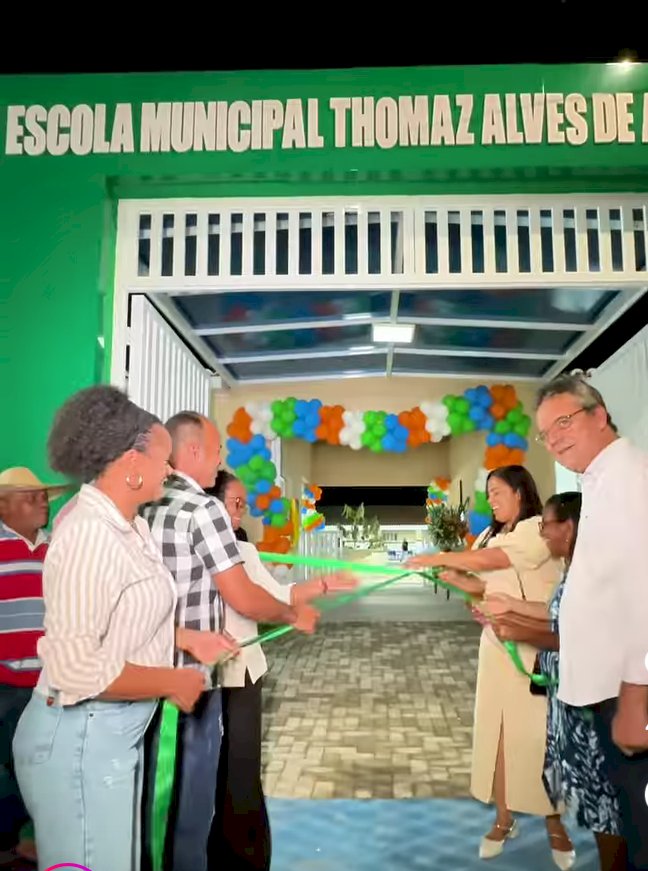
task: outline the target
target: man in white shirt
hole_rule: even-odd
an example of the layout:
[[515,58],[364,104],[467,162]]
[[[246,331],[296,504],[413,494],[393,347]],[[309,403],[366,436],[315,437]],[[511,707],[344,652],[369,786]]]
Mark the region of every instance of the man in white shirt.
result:
[[623,835],[628,843],[629,870],[644,871],[648,865],[648,455],[619,437],[600,393],[581,377],[562,374],[539,390],[536,417],[540,440],[560,464],[582,475],[583,506],[576,545],[560,609],[560,665],[559,698],[568,705],[592,708],[606,758],[610,780],[619,790]]

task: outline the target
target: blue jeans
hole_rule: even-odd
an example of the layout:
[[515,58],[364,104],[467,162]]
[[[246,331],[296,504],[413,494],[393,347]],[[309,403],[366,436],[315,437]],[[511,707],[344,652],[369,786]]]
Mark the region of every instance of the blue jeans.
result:
[[14,845],[18,839],[18,830],[29,818],[21,797],[15,775],[12,753],[12,743],[18,721],[32,694],[32,689],[0,684],[0,850]]
[[[203,693],[192,714],[180,715],[177,755],[174,806],[170,815],[165,853],[166,867],[175,871],[208,871],[208,843],[216,806],[217,777],[222,737],[222,718],[221,691],[216,689]],[[158,742],[157,733],[151,737],[147,768],[147,802],[145,822],[147,855],[150,851],[150,820]],[[143,868],[149,869],[147,856]]]
[[72,706],[47,706],[45,697],[35,692],[22,715],[15,734],[13,746],[16,774],[24,800],[34,822],[39,870],[61,863],[77,863],[97,871],[139,871],[140,853],[140,807],[141,803],[144,735],[156,707],[157,702],[111,702],[91,701]]

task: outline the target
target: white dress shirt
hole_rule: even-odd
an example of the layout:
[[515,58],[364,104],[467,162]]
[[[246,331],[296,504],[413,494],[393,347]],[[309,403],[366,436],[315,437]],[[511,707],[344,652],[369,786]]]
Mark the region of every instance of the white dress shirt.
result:
[[648,456],[624,439],[618,439],[602,451],[592,462],[582,477],[582,508],[576,547],[565,585],[559,616],[560,654],[559,699],[575,706],[585,706],[618,696],[622,682],[643,685],[648,683]]
[[[221,671],[221,685],[225,687],[244,687],[247,671],[253,684],[267,672],[267,662],[260,644],[254,644],[241,650],[239,655],[224,665]],[[239,550],[244,562],[244,566],[250,580],[263,588],[275,598],[287,604],[291,601],[291,585],[282,585],[273,577],[263,564],[254,545],[248,542],[239,542]],[[243,616],[228,605],[225,605],[225,630],[239,642],[258,635],[257,622]]]

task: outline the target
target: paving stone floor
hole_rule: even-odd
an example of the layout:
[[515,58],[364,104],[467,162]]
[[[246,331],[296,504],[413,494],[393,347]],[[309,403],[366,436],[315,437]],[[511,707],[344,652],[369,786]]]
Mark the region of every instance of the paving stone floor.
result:
[[399,622],[324,624],[313,638],[293,635],[275,642],[266,651],[271,668],[264,685],[264,779],[267,795],[282,798],[454,798],[468,795],[476,663],[480,628],[470,621],[435,623]]

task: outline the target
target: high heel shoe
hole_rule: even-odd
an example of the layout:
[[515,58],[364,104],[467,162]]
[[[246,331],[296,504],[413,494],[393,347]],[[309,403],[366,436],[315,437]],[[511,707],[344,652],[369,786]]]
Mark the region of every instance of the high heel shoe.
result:
[[515,839],[519,834],[519,826],[515,819],[509,826],[504,826],[496,822],[494,827],[504,834],[502,840],[495,840],[486,836],[482,838],[479,849],[479,858],[484,860],[494,858],[498,856],[503,852],[505,841]]
[[[566,850],[559,850],[551,846],[552,859],[555,865],[562,871],[570,871],[575,862],[576,856],[574,848]],[[550,844],[557,839],[564,838],[571,843],[569,836],[565,833],[548,833]]]

